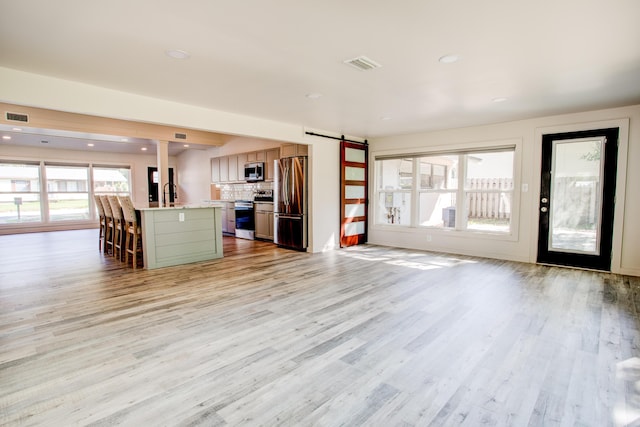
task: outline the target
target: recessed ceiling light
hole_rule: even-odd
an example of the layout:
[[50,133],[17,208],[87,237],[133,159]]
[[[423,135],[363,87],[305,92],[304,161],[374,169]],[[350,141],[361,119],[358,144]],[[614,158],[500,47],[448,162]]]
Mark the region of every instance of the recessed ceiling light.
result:
[[310,99],[317,99],[323,96],[319,93],[308,93],[310,94],[306,94],[305,96]]
[[186,51],[178,49],[173,49],[165,51],[165,54],[170,57],[176,59],[180,59],[184,60],[190,58],[191,55]]
[[142,147],[141,150],[143,151],[147,151],[147,147]]
[[509,98],[503,97],[497,97],[492,99],[492,102],[498,103],[506,101]]
[[3,134],[2,139],[6,140],[10,140],[11,138],[12,137],[8,135],[4,135]]
[[183,146],[184,148],[188,148],[190,146],[188,144],[184,144]]
[[128,142],[128,139],[126,138],[121,138],[120,141],[123,142]]
[[21,132],[22,130],[22,128],[19,128],[15,127],[11,130],[18,132]]
[[445,55],[439,58],[439,62],[446,64],[454,63],[458,61],[460,59],[459,55],[453,54],[448,54],[450,55]]
[[92,143],[88,143],[87,146],[90,147],[94,147],[94,144]]

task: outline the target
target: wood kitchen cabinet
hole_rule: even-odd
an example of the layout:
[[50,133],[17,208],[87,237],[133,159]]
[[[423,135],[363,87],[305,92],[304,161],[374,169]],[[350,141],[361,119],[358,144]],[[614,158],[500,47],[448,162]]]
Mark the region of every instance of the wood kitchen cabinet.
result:
[[308,156],[308,146],[303,144],[282,144],[280,147],[280,157],[284,158],[288,157],[303,156]]
[[255,237],[261,239],[273,241],[274,237],[274,223],[273,202],[254,202],[255,216]]
[[225,204],[221,210],[221,229],[223,233],[228,233],[227,222],[227,213],[226,206]]
[[265,181],[273,181],[275,176],[274,165],[274,161],[280,158],[280,148],[275,148],[273,149],[267,150],[263,153],[265,153]]
[[228,233],[236,235],[235,234],[235,219],[236,221],[235,212],[235,203],[232,201],[226,203],[227,207],[227,227]]
[[232,156],[227,156],[228,164],[228,177],[227,182],[234,182],[238,181],[238,155],[230,155]]
[[221,211],[222,233],[228,234],[235,235],[235,206],[233,201],[223,201],[223,207]]
[[211,161],[211,182],[214,183],[219,183],[223,181],[221,181],[220,172],[220,162],[221,158],[212,158]]
[[[274,160],[280,159],[280,148],[272,148],[272,149],[243,153],[233,155],[211,158],[211,183],[225,183],[244,182],[244,167],[246,163],[253,162],[264,162],[265,166],[265,181],[273,181],[274,177]],[[295,150],[295,153],[302,152]],[[297,144],[287,144],[291,146]]]
[[220,181],[218,182],[228,182],[229,180],[229,173],[228,158],[226,157],[220,157],[219,160],[219,175]]
[[248,161],[248,153],[238,153],[237,156],[238,178],[239,182],[244,180],[244,167],[245,165]]
[[257,162],[264,161],[264,151],[254,151],[256,152],[252,152],[246,153],[247,158],[247,162]]
[[211,159],[211,167],[212,183],[222,183],[243,181],[244,179],[243,173],[244,173],[245,156],[232,155],[230,156],[226,156],[214,158]]

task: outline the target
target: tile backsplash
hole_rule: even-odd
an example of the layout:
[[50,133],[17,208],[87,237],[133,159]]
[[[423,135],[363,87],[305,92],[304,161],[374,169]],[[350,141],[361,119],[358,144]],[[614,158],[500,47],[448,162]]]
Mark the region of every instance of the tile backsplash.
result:
[[257,183],[248,183],[226,184],[220,184],[220,190],[221,200],[253,200],[257,190],[266,190],[273,189],[273,182],[259,182]]

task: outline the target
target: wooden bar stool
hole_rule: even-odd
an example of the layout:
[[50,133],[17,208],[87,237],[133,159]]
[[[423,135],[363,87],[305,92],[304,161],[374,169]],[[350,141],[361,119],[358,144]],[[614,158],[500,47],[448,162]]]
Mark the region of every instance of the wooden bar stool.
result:
[[133,269],[136,269],[138,265],[138,260],[141,260],[143,265],[143,250],[142,243],[141,226],[138,220],[135,208],[129,196],[119,196],[118,199],[122,207],[125,226],[125,262],[128,266],[129,258],[130,253],[132,257],[132,265]]
[[105,239],[106,223],[105,212],[99,195],[94,195],[95,202],[98,213],[99,219],[99,250],[103,252],[105,251]]
[[113,255],[114,233],[114,226],[113,215],[111,209],[110,203],[106,195],[101,195],[100,198],[105,214],[105,228],[104,253],[108,254]]
[[124,224],[124,219],[121,206],[117,196],[113,195],[109,195],[108,198],[113,217],[113,256],[120,261],[124,261],[124,255],[122,251],[124,236],[123,232]]

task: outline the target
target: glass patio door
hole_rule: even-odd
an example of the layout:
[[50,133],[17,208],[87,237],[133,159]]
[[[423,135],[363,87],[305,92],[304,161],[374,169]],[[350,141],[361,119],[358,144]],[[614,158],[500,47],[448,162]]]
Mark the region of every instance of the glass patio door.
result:
[[548,135],[543,135],[538,256],[538,262],[581,267],[610,271],[612,241],[618,128]]

